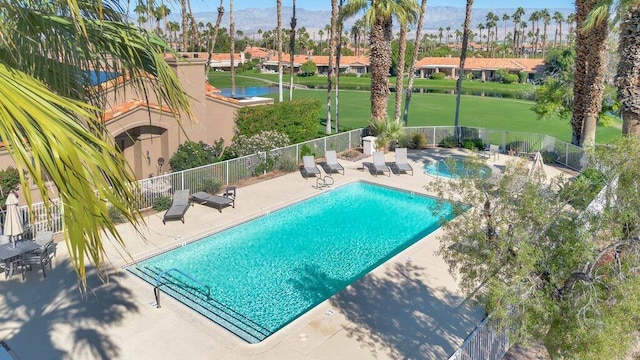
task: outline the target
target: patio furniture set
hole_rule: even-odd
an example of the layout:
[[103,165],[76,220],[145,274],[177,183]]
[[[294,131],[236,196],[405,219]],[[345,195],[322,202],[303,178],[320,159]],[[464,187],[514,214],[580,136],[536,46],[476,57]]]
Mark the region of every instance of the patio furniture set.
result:
[[5,279],[10,277],[20,269],[24,281],[26,278],[26,270],[32,271],[34,266],[38,266],[42,269],[43,275],[46,279],[46,267],[52,268],[52,260],[56,255],[56,249],[57,245],[53,240],[53,231],[42,231],[37,233],[36,237],[32,240],[24,239],[18,239],[11,241],[11,237],[7,235],[0,235],[0,268],[5,272]]
[[[362,169],[367,168],[375,177],[379,173],[387,173],[389,177],[393,171],[396,174],[411,172],[413,176],[413,167],[408,163],[407,156],[407,148],[395,148],[395,161],[390,163],[385,162],[384,152],[373,152],[373,162],[364,162]],[[336,152],[332,150],[325,151],[325,161],[320,163],[326,174],[329,176],[334,173],[342,172],[344,176],[344,168],[337,160]],[[303,165],[301,169],[301,173],[305,179],[312,176],[317,176],[319,179],[321,175],[320,169],[318,168],[312,155],[303,156]]]
[[184,224],[184,216],[191,205],[192,207],[194,202],[195,203],[215,208],[221,213],[223,208],[230,206],[235,208],[236,190],[236,186],[228,186],[221,195],[210,194],[204,191],[200,191],[190,195],[190,189],[178,190],[174,192],[171,206],[169,208],[165,213],[163,217],[163,225],[168,221],[179,220]]

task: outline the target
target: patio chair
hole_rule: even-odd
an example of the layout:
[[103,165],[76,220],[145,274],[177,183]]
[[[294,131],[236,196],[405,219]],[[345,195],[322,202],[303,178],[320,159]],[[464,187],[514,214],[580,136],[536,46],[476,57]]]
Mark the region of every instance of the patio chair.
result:
[[221,213],[223,208],[229,206],[235,207],[235,186],[233,189],[227,188],[223,196],[213,195],[203,191],[197,192],[191,195],[191,201],[199,204],[209,206],[217,209]]
[[395,161],[393,164],[396,169],[397,169],[398,173],[403,172],[408,173],[410,170],[413,177],[413,170],[412,166],[408,163],[407,156],[407,148],[396,148],[395,151]]
[[383,174],[388,171],[388,176],[390,176],[391,172],[391,170],[387,164],[386,164],[383,152],[374,152],[373,155],[373,162],[371,165],[374,171],[374,175],[376,175],[377,177],[377,173],[382,172]]
[[46,278],[46,266],[48,265],[51,270],[52,268],[52,257],[55,256],[55,244],[52,242],[45,246],[43,250],[39,253],[29,252],[24,254],[19,264],[22,268],[22,272],[23,282],[26,278],[26,270],[32,271],[34,265],[39,265],[41,268],[43,273],[43,277]]
[[163,217],[163,224],[166,224],[166,221],[179,220],[184,224],[184,216],[190,205],[189,192],[191,190],[188,189],[184,190],[178,190],[174,192],[172,203],[169,209],[165,213]]
[[303,156],[303,166],[301,169],[302,174],[305,179],[312,175],[315,176],[320,177],[320,171],[317,166],[315,162],[314,156],[310,155],[305,155],[307,156]]
[[341,171],[344,176],[344,167],[340,164],[338,163],[337,159],[337,155],[335,150],[329,150],[325,152],[325,157],[326,161],[322,164],[323,168],[327,174],[330,174],[335,172],[339,173]]
[[494,161],[499,158],[499,156],[500,150],[498,145],[491,144],[490,143],[489,148],[485,149],[484,153],[486,154],[489,159],[492,155],[494,159]]

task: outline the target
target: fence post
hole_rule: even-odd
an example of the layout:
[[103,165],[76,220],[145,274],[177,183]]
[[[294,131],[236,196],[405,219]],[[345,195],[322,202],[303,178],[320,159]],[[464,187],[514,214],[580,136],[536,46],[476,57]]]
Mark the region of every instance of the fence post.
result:
[[184,190],[185,186],[184,185],[184,172],[186,171],[181,171],[181,190]]
[[326,153],[327,149],[327,137],[324,137],[324,153]]
[[565,143],[565,166],[569,166],[568,162],[569,152],[569,144],[567,143]]
[[265,150],[264,155],[264,159],[265,167],[264,165],[263,175],[266,175],[267,171],[267,165],[266,167],[267,159],[267,153]]
[[228,159],[226,162],[225,160],[226,170],[226,184],[228,187],[229,183],[229,165],[230,161]]
[[350,131],[348,134],[348,149],[351,149],[352,147],[352,143],[351,136],[353,132],[354,131]]
[[296,148],[295,146],[296,152],[296,162],[297,164],[300,158],[299,153],[299,144],[296,144]]

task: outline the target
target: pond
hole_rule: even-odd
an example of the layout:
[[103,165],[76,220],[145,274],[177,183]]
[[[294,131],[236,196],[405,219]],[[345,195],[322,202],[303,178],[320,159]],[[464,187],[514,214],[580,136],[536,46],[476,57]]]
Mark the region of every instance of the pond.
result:
[[247,97],[262,96],[278,92],[278,86],[250,86],[248,87],[236,87],[235,91],[232,95],[231,88],[224,88],[220,89],[221,95],[229,97]]

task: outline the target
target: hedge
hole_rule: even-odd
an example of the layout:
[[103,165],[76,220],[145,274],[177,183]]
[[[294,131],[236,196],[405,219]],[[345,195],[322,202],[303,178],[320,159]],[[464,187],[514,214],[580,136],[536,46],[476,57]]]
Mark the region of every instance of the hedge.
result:
[[321,103],[316,99],[303,98],[291,101],[269,105],[243,108],[238,110],[236,121],[236,135],[243,135],[250,137],[265,131],[276,131],[287,135],[291,143],[298,143],[313,139],[317,136],[318,119]]

